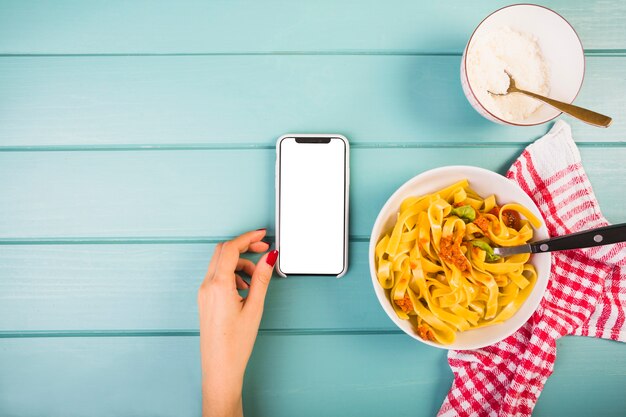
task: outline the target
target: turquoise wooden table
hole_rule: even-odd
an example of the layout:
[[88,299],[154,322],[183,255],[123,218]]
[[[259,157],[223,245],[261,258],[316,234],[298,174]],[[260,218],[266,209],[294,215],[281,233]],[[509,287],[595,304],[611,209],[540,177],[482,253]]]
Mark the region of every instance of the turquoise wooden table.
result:
[[[476,165],[503,173],[526,145],[545,133],[550,125],[521,129],[494,125],[477,114],[464,98],[459,81],[460,56],[471,31],[482,18],[505,3],[500,1],[245,1],[183,2],[65,1],[0,1],[0,416],[199,416],[200,382],[196,293],[215,243],[246,230],[267,226],[273,234],[274,139],[286,132],[339,132],[352,140],[352,163],[350,271],[344,279],[312,278],[273,279],[261,328],[244,385],[245,416],[433,416],[452,382],[445,351],[427,347],[400,333],[382,311],[371,289],[366,252],[370,229],[383,202],[403,181],[427,169],[450,164]],[[545,3],[568,19],[578,31],[586,50],[587,72],[577,104],[614,116],[614,125],[605,131],[570,120],[586,168],[606,216],[613,222],[624,222],[626,199],[626,2],[617,1],[560,0]],[[568,336],[558,342],[557,366],[537,404],[535,416],[623,416],[626,408],[626,348],[618,342]]]

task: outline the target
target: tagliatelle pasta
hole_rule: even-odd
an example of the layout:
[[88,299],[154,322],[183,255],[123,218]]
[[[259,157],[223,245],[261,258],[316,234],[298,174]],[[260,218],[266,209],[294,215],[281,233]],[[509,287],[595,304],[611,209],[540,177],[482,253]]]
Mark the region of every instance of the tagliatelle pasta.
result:
[[533,236],[533,229],[541,226],[540,220],[521,204],[506,204],[499,206],[493,194],[484,199],[471,189],[466,179],[434,193],[418,197],[409,197],[402,202],[395,225],[392,230],[382,236],[375,247],[375,257],[378,282],[384,288],[395,311],[399,318],[411,321],[421,338],[443,344],[452,344],[458,332],[503,322],[516,312],[531,292],[537,278],[535,268],[529,262],[530,254],[518,254],[503,258],[494,254],[493,248],[526,244]]

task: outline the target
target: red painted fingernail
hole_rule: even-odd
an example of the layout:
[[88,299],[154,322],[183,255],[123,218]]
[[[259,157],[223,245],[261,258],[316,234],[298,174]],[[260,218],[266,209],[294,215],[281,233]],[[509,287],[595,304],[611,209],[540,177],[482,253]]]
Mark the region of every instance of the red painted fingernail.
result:
[[267,264],[273,267],[276,262],[278,255],[278,250],[272,250],[268,255],[266,259]]
[[267,229],[265,228],[258,228],[260,229],[256,229],[256,231],[263,231]]

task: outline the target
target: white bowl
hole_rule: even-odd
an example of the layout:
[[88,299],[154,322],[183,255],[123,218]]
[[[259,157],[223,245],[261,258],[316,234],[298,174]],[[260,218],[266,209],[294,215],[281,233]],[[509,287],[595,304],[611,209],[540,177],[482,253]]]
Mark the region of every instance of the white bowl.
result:
[[499,205],[515,202],[523,205],[532,211],[542,222],[542,226],[535,231],[533,240],[547,239],[549,235],[542,215],[532,200],[516,183],[494,172],[481,168],[469,166],[449,166],[430,170],[416,176],[405,183],[389,198],[377,217],[370,237],[369,262],[371,277],[374,290],[382,307],[392,321],[409,336],[429,345],[446,349],[478,349],[500,341],[517,331],[531,316],[538,307],[547,286],[551,265],[551,253],[533,254],[530,260],[537,272],[537,281],[531,293],[516,313],[510,318],[502,323],[482,328],[457,333],[456,341],[450,345],[443,345],[420,338],[408,321],[398,318],[384,290],[380,285],[376,276],[375,247],[381,236],[393,228],[401,202],[409,196],[419,196],[431,193],[464,179],[469,179],[470,187],[482,196],[495,195]]
[[467,75],[466,59],[467,53],[475,38],[485,32],[503,26],[507,26],[516,31],[536,36],[549,72],[548,78],[550,88],[549,97],[567,103],[572,103],[576,97],[582,85],[585,71],[585,62],[583,46],[577,34],[571,25],[561,16],[555,12],[543,6],[527,4],[516,4],[499,9],[488,16],[480,23],[471,36],[464,51],[461,63],[461,83],[465,94],[471,105],[482,115],[486,118],[497,123],[520,126],[530,126],[545,123],[559,116],[561,112],[546,104],[542,105],[539,109],[522,121],[512,121],[503,119],[488,111],[473,91]]

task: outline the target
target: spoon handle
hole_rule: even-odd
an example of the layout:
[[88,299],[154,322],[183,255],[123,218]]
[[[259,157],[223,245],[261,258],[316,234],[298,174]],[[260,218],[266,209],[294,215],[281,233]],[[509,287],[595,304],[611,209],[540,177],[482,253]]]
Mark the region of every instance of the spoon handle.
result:
[[612,118],[592,111],[587,109],[553,99],[531,92],[517,88],[512,91],[522,93],[544,102],[553,107],[578,119],[589,124],[600,127],[609,127],[612,121]]

